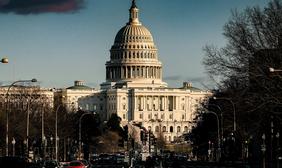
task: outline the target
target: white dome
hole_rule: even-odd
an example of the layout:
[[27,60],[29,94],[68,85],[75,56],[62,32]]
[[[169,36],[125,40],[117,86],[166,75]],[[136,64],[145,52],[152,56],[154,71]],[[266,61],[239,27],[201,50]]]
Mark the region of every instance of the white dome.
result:
[[157,48],[154,43],[152,35],[148,29],[139,22],[138,13],[139,10],[136,5],[134,0],[132,1],[132,5],[129,10],[130,14],[129,21],[126,25],[119,30],[115,38],[114,43],[110,50],[111,54],[111,59],[106,64],[106,79],[109,83],[113,82],[118,83],[125,83],[131,87],[162,87],[166,86],[166,83],[162,82],[162,65],[158,58]]
[[145,26],[139,25],[131,25],[129,24],[120,29],[115,38],[115,43],[120,43],[137,42],[153,42],[153,38],[150,32]]

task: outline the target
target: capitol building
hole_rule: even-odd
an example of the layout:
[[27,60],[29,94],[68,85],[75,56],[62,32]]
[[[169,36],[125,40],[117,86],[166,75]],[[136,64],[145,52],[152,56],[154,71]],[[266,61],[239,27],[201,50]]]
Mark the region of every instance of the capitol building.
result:
[[182,88],[169,88],[167,84],[162,80],[163,74],[163,66],[159,59],[158,50],[154,42],[153,37],[149,30],[139,21],[139,10],[134,0],[133,0],[129,12],[129,22],[123,27],[117,33],[110,51],[110,60],[106,62],[106,81],[102,83],[100,89],[95,91],[89,91],[89,95],[78,98],[77,103],[80,108],[92,111],[99,113],[103,120],[107,120],[112,114],[116,113],[122,120],[122,124],[136,123],[140,124],[148,130],[152,131],[156,137],[162,136],[166,142],[171,142],[181,135],[190,131],[192,126],[191,123],[197,108],[211,93],[192,87],[192,83],[184,82]]
[[[150,131],[158,138],[161,137],[168,143],[172,142],[185,133],[191,131],[192,127],[192,122],[197,109],[211,94],[211,92],[202,90],[194,87],[188,82],[183,82],[182,88],[171,88],[162,80],[163,74],[163,66],[159,59],[158,50],[155,44],[151,32],[139,21],[139,11],[134,0],[133,0],[129,12],[129,21],[117,33],[110,51],[110,60],[106,62],[106,81],[101,84],[99,89],[95,89],[85,86],[83,81],[75,81],[73,86],[67,88],[57,89],[46,89],[40,88],[34,93],[30,91],[29,94],[42,99],[44,97],[44,102],[54,108],[63,105],[70,111],[76,112],[79,109],[97,113],[103,121],[107,121],[113,114],[117,114],[121,119],[122,126],[137,124]],[[0,88],[0,110],[4,105],[4,101],[8,92],[16,98],[23,94],[20,91],[21,87],[16,86],[9,92],[10,87],[6,86]]]

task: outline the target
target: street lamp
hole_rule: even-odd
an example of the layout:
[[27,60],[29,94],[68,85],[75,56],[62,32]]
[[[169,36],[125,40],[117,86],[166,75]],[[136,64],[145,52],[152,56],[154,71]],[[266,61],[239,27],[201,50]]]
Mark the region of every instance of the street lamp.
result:
[[261,149],[263,156],[262,160],[263,158],[262,162],[263,166],[262,164],[263,168],[265,168],[266,164],[265,166],[265,157],[266,147],[265,140],[266,138],[264,133],[262,136],[262,142]]
[[43,136],[42,140],[43,138],[43,145],[42,143],[43,147],[43,158],[45,159],[46,154],[47,140],[45,136]]
[[279,140],[280,135],[278,131],[276,135],[277,141],[277,157],[276,155],[277,159],[277,168],[279,168],[279,163],[281,158],[280,153],[280,149],[279,142],[280,138]]
[[235,133],[236,129],[236,114],[235,105],[233,101],[231,99],[225,98],[219,97],[221,98],[215,97],[212,98],[215,100],[224,100],[228,101],[232,104],[233,114],[233,130]]
[[13,150],[13,156],[15,156],[15,146],[16,142],[14,136],[12,140]]
[[[10,89],[18,83],[29,82],[37,82],[37,80],[36,79],[32,79],[30,80],[19,80],[14,82],[9,86],[7,91],[5,95],[5,99],[7,103],[6,106],[6,156],[9,156],[9,137],[8,132],[9,134],[9,122],[8,105],[8,98]],[[29,126],[29,108],[27,112],[28,113],[27,116],[27,151],[28,149],[28,140],[29,128],[28,130]]]
[[217,122],[217,132],[218,146],[218,155],[217,159],[219,160],[221,156],[220,157],[221,151],[220,145],[221,146],[220,134],[219,131],[220,133],[219,128],[219,120],[218,116],[215,112],[211,111],[205,111],[205,114],[211,114],[215,115]]
[[91,115],[96,113],[94,112],[95,113],[89,112],[85,112],[87,113],[82,114],[80,118],[79,119],[79,159],[81,159],[81,149],[82,151],[81,147],[82,148],[81,133],[81,122],[82,118],[86,115]]
[[282,70],[280,69],[274,69],[273,67],[269,67],[269,72],[273,73],[274,72],[282,72]]
[[50,148],[51,146],[50,150],[51,148],[50,153],[51,159],[53,159],[53,136],[51,134],[50,141]]
[[217,108],[220,112],[221,122],[220,120],[221,124],[220,122],[221,130],[221,142],[223,139],[223,114],[222,110],[219,105],[214,104],[210,104],[209,102],[208,106],[213,106]]
[[8,63],[8,58],[4,57],[5,58],[2,58],[0,62],[5,64]]
[[70,103],[59,104],[55,112],[55,158],[56,162],[58,159],[58,143],[59,139],[58,134],[58,112],[61,107],[66,104],[75,104],[73,103],[74,102]]

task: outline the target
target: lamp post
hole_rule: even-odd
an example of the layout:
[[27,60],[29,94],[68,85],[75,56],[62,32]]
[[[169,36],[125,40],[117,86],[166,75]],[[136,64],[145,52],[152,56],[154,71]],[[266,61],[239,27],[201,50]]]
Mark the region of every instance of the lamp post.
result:
[[209,106],[213,106],[217,108],[220,112],[220,119],[221,133],[221,142],[223,139],[223,114],[222,110],[219,105],[213,104],[208,104]]
[[[43,107],[42,106],[41,117],[41,142],[44,147],[44,136],[45,138],[44,131],[44,104],[42,105]],[[43,153],[44,155],[44,152]]]
[[15,146],[16,142],[14,137],[12,141],[13,149],[13,156],[15,156]]
[[6,64],[8,63],[8,58],[4,57],[5,58],[2,58],[0,62]]
[[[29,82],[37,82],[37,80],[36,79],[32,79],[30,80],[19,80],[14,82],[10,85],[9,86],[7,91],[5,95],[6,99],[5,97],[7,103],[6,104],[6,156],[9,156],[9,134],[8,136],[9,130],[9,122],[8,105],[8,98],[10,89],[18,83]],[[29,134],[28,130],[29,126],[29,108],[27,112],[28,113],[27,116],[27,151],[28,149],[28,138]]]
[[59,104],[55,112],[55,160],[58,161],[58,143],[59,139],[58,134],[58,112],[61,107],[66,104],[75,104],[73,103],[74,102],[70,103]]
[[266,147],[265,140],[266,138],[264,133],[262,136],[262,142],[261,149],[263,157],[262,158],[262,167],[265,168],[266,164],[265,166],[265,157]]
[[82,148],[81,133],[81,122],[82,118],[86,115],[91,115],[96,113],[87,112],[83,114],[82,114],[80,118],[79,119],[79,159],[81,159],[81,152]]
[[233,130],[235,133],[236,129],[236,113],[235,106],[234,102],[230,99],[226,98],[223,98],[213,97],[214,100],[225,100],[231,103],[233,111]]
[[217,122],[217,132],[218,146],[218,150],[217,159],[219,160],[221,156],[220,157],[221,151],[220,145],[221,146],[220,134],[219,131],[220,133],[219,128],[219,120],[218,116],[215,112],[211,111],[206,111],[205,114],[211,114],[215,115]]
[[51,149],[50,147],[51,151],[50,149],[50,156],[52,160],[53,158],[53,136],[51,134],[50,141],[50,145]]
[[43,138],[43,145],[42,143],[43,147],[43,158],[45,159],[46,154],[47,140],[45,136],[43,136],[42,140]]
[[277,141],[277,157],[276,155],[277,159],[276,157],[277,161],[277,168],[279,168],[280,156],[281,158],[280,153],[280,149],[279,142],[280,138],[279,140],[280,135],[278,131],[276,135]]

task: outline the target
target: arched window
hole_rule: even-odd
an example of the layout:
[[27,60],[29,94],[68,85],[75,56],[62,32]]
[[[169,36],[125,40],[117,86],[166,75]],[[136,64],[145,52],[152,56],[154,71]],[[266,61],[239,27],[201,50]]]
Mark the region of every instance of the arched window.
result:
[[180,132],[180,126],[177,126],[177,132]]
[[184,132],[188,132],[188,127],[186,125],[184,128]]
[[173,126],[170,126],[170,132],[173,132]]
[[162,128],[163,132],[166,132],[166,126],[162,126],[164,127]]
[[159,132],[159,126],[156,126],[155,128],[155,132]]

